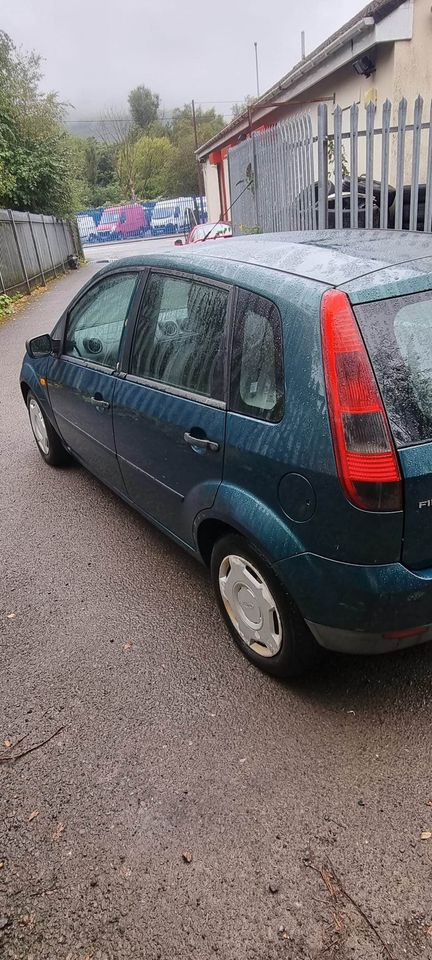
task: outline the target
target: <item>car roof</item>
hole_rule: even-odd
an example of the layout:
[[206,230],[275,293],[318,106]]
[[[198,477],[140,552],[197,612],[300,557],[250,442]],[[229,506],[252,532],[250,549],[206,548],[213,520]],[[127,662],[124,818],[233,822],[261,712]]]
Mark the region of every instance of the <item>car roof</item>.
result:
[[348,230],[306,231],[228,238],[215,250],[212,244],[178,248],[167,254],[152,254],[118,262],[116,266],[129,266],[137,263],[197,271],[201,269],[208,275],[217,276],[219,270],[225,280],[239,282],[239,265],[243,264],[309,279],[326,285],[359,288],[363,283],[353,283],[381,271],[385,282],[408,279],[409,275],[432,274],[432,235],[419,232],[356,229]]

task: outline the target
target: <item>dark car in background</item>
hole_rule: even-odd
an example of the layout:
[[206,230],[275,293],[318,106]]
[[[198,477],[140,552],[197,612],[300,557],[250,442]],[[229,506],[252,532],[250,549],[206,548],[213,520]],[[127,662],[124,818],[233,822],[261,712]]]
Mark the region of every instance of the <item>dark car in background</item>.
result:
[[432,251],[429,236],[358,230],[252,236],[111,263],[85,285],[49,333],[28,342],[21,373],[21,389],[39,451],[47,464],[60,465],[70,454],[210,568],[219,608],[237,644],[255,664],[277,676],[294,675],[317,661],[323,648],[356,653],[378,653],[432,639]]

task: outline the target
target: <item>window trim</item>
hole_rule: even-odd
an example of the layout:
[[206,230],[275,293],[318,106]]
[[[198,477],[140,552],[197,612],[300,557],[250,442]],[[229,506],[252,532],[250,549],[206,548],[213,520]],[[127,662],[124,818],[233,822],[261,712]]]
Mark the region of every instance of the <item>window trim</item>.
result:
[[[280,424],[284,420],[286,400],[285,373],[284,328],[281,311],[275,301],[268,296],[256,290],[236,285],[235,308],[232,320],[232,332],[229,356],[229,387],[227,411],[231,413],[272,426]],[[275,419],[268,419],[256,413],[237,409],[233,406],[234,396],[233,363],[236,351],[241,355],[240,345],[235,341],[239,331],[238,311],[240,295],[241,293],[258,297],[268,303],[276,311],[279,324],[281,345],[280,372],[280,380],[282,391],[280,399],[281,409],[280,415]]]
[[[127,329],[130,325],[134,326],[136,317],[137,308],[140,302],[142,286],[148,272],[148,268],[141,266],[126,268],[117,268],[101,275],[97,274],[77,295],[69,305],[63,316],[57,323],[54,329],[61,325],[61,344],[58,359],[67,362],[73,362],[79,365],[100,371],[111,375],[121,369],[121,361]],[[105,365],[87,358],[75,357],[64,353],[64,348],[69,320],[71,313],[84,297],[96,286],[106,280],[118,275],[125,276],[131,274],[136,276],[136,285],[130,303],[128,314],[123,323],[123,327],[119,344],[119,351],[115,367]]]
[[158,391],[185,399],[197,402],[219,409],[226,410],[227,406],[226,401],[223,401],[167,384],[162,382],[136,376],[128,373],[124,379],[128,382],[135,383]]
[[[218,409],[227,410],[229,382],[229,347],[234,316],[233,307],[236,297],[234,284],[208,278],[200,274],[174,268],[154,266],[152,265],[148,271],[136,311],[133,324],[130,324],[125,343],[122,362],[120,366],[120,375],[124,380],[155,389],[168,394],[204,404]],[[145,377],[139,377],[129,372],[131,363],[132,352],[138,323],[147,288],[153,274],[157,274],[171,278],[184,280],[203,284],[224,289],[228,293],[222,345],[223,353],[222,400],[188,390]]]

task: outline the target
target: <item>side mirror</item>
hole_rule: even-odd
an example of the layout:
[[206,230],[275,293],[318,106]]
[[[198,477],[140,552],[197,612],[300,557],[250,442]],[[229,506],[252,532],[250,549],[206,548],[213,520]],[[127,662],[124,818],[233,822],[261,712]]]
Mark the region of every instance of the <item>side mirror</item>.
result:
[[174,245],[177,246],[181,246],[185,243],[184,242],[181,238],[179,238],[175,240]]
[[26,349],[29,355],[34,359],[40,358],[48,356],[52,353],[58,353],[60,341],[56,340],[53,340],[50,334],[45,334],[31,339],[26,342]]

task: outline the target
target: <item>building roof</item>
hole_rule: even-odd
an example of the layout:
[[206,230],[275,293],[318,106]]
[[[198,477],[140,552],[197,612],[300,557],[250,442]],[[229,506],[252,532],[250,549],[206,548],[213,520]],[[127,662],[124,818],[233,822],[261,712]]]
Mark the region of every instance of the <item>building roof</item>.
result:
[[[405,2],[405,0],[372,0],[367,5],[304,58],[294,65],[289,72],[263,94],[253,102],[253,111],[260,107],[271,107],[271,103],[287,92],[300,75],[313,70],[316,59],[330,48],[334,47],[337,41],[341,41],[363,22],[369,21],[373,25],[386,17]],[[201,157],[211,151],[212,147],[222,139],[227,139],[232,132],[239,126],[249,122],[249,112],[247,110],[231,121],[216,135],[199,147],[197,154]]]
[[[260,270],[269,270],[313,280],[331,286],[340,286],[395,266],[400,280],[432,271],[432,249],[431,236],[423,233],[360,229],[292,232],[214,240],[177,249],[173,248],[172,253],[154,254],[117,261],[105,268],[145,265],[188,270],[233,283],[243,283],[246,272],[252,277]],[[241,266],[248,267],[248,271],[242,271]]]

